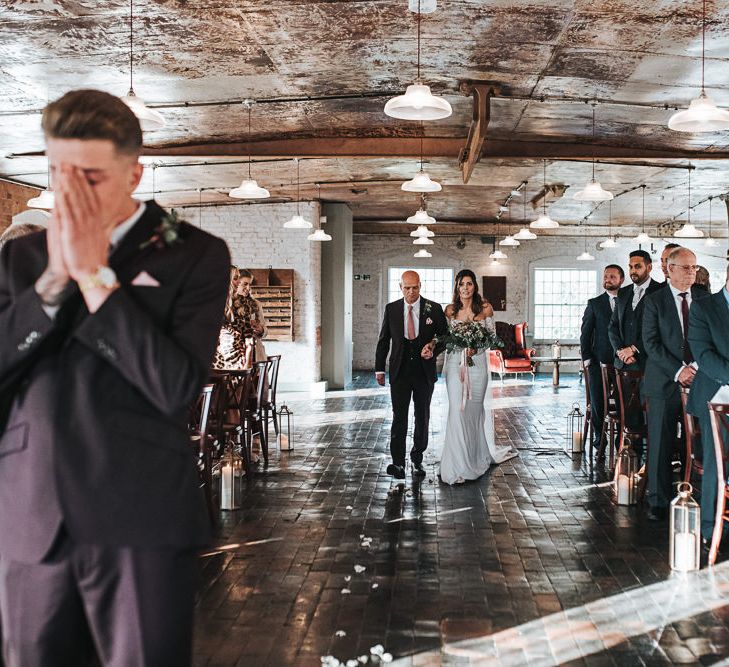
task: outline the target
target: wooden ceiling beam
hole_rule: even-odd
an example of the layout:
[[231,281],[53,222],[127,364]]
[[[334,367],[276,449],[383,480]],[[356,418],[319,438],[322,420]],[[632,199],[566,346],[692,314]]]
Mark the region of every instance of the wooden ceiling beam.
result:
[[463,94],[473,96],[473,107],[472,118],[466,143],[459,155],[458,160],[464,184],[468,183],[475,167],[481,156],[490,118],[490,100],[497,91],[493,86],[486,84],[474,84],[467,82],[460,83],[460,89]]

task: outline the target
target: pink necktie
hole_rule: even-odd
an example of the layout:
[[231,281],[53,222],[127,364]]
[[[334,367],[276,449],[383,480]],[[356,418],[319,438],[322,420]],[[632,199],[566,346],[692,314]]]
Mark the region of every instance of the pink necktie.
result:
[[416,338],[414,321],[413,314],[413,306],[408,304],[407,329],[407,337],[409,340],[413,340]]

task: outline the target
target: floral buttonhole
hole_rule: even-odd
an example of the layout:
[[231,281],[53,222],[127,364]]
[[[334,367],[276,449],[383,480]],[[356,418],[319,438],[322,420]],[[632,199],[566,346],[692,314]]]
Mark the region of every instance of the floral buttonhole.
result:
[[159,225],[154,228],[153,235],[146,241],[140,244],[139,248],[143,249],[151,245],[158,249],[163,249],[183,242],[180,231],[181,222],[178,217],[176,211],[172,210],[163,217]]
[[427,318],[426,321],[426,325],[431,325],[433,324],[433,320],[431,318]]

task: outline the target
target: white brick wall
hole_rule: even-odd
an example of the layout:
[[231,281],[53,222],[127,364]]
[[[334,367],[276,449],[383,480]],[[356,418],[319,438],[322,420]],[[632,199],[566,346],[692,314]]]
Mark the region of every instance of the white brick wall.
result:
[[[438,267],[451,267],[456,271],[466,267],[472,269],[479,279],[485,275],[506,275],[507,310],[495,312],[497,320],[513,323],[530,320],[529,307],[529,291],[530,269],[534,264],[553,262],[558,266],[581,268],[597,268],[599,281],[604,266],[611,263],[620,264],[626,271],[626,285],[629,281],[627,274],[628,253],[638,246],[624,239],[618,248],[598,251],[595,247],[600,240],[596,238],[588,240],[588,249],[597,259],[593,262],[576,262],[575,257],[584,250],[584,239],[565,237],[546,237],[524,242],[517,248],[502,248],[509,257],[495,265],[488,257],[493,247],[481,243],[479,237],[466,237],[466,246],[462,251],[456,247],[457,237],[434,237],[434,246],[427,246],[433,257],[426,259],[416,259],[412,257],[417,248],[404,236],[355,235],[353,244],[354,274],[371,274],[371,281],[353,281],[353,365],[355,369],[373,369],[376,343],[386,300],[386,283],[389,266]],[[710,269],[726,267],[723,248],[714,249],[713,257],[707,256],[699,243],[685,243],[697,252],[699,263]],[[656,242],[655,247],[653,276],[662,281],[659,259],[664,243]],[[564,356],[578,352],[578,346],[566,346]],[[546,353],[547,347],[537,346],[538,351]],[[721,285],[712,285],[715,292]],[[595,295],[601,292],[596,285]]]
[[[203,229],[224,239],[228,243],[233,263],[241,268],[294,268],[294,342],[266,342],[266,353],[282,355],[280,379],[283,388],[297,386],[305,387],[320,380],[320,336],[321,310],[320,305],[321,243],[307,241],[308,230],[284,230],[282,224],[296,213],[296,204],[257,204],[252,205],[204,207],[202,211],[201,221]],[[300,214],[313,224],[318,223],[320,210],[318,202],[300,202]],[[180,209],[182,217],[197,224],[198,212],[194,209]]]

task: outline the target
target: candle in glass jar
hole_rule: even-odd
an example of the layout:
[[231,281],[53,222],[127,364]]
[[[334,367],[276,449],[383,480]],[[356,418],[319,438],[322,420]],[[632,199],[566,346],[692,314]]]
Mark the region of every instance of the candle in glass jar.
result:
[[281,450],[285,450],[289,449],[289,439],[287,435],[282,433],[280,435],[280,448]]
[[630,478],[626,475],[622,474],[618,476],[617,483],[617,501],[619,505],[626,505],[630,504]]
[[234,482],[233,477],[233,466],[226,462],[221,469],[221,492],[220,505],[222,510],[230,510],[234,509],[233,504],[233,497],[234,493],[233,486]]
[[572,432],[572,448],[573,452],[582,452],[582,433],[578,431]]
[[673,569],[683,571],[698,569],[698,565],[696,562],[696,536],[688,532],[679,532],[674,534],[674,554]]

